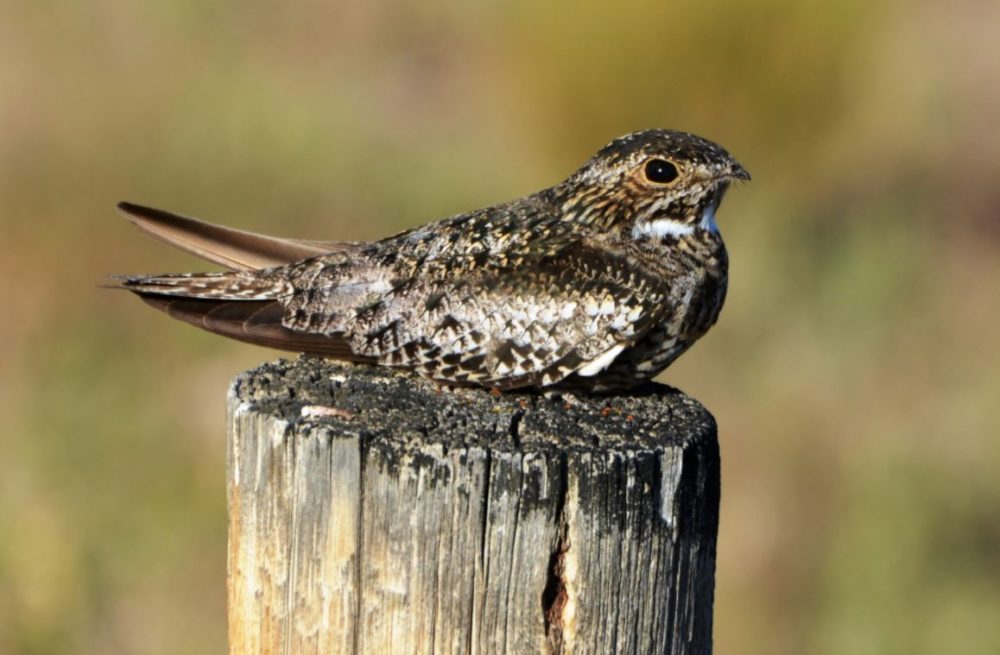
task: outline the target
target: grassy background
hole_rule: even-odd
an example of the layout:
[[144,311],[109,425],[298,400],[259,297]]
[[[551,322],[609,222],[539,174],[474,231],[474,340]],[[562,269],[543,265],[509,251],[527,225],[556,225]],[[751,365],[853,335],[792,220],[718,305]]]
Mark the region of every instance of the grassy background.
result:
[[213,337],[169,321],[126,296],[96,289],[104,273],[190,270],[200,265],[135,233],[111,208],[121,198],[156,205],[244,228],[311,238],[370,238],[532,191],[557,181],[613,136],[644,127],[684,128],[721,142],[753,172],[754,182],[730,193],[719,217],[732,257],[730,299],[718,327],[662,377],[702,400],[720,419],[724,476],[716,613],[716,650],[728,654],[996,652],[1000,642],[1000,194],[1000,61],[995,54],[1000,6],[975,0],[894,2],[764,0],[756,3],[632,0],[588,8],[572,2],[221,2],[15,1],[0,3],[0,277],[4,309],[0,337],[0,651],[7,653],[219,653],[225,644],[224,394],[231,376],[275,354]]

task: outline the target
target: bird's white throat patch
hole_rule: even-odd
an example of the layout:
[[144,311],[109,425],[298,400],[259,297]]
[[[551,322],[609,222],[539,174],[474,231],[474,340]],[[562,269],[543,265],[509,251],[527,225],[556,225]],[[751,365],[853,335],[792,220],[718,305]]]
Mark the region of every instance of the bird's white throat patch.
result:
[[[634,239],[647,238],[681,237],[694,233],[696,227],[691,224],[668,218],[662,218],[649,221],[640,221],[635,224],[632,230],[632,235]],[[715,217],[717,207],[712,203],[704,209],[697,227],[713,233],[719,232]]]
[[677,237],[693,234],[694,230],[693,226],[671,219],[656,219],[651,221],[640,221],[635,224],[632,231],[632,236],[637,239],[644,238],[650,238],[661,239],[668,236]]

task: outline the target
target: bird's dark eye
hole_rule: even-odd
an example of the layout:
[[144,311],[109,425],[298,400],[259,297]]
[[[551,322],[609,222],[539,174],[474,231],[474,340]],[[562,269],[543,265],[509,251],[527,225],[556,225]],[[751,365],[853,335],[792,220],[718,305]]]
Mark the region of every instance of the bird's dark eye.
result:
[[647,162],[645,166],[645,177],[651,182],[663,184],[669,183],[675,180],[679,175],[677,167],[672,163],[666,160],[660,159],[652,159]]

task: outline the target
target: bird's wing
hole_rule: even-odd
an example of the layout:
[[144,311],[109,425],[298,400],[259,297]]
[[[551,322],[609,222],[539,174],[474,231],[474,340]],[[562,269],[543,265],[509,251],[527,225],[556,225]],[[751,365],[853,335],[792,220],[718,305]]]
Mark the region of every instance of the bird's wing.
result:
[[123,278],[121,285],[180,320],[229,337],[276,348],[321,353],[341,359],[378,363],[412,369],[432,379],[502,388],[550,385],[570,375],[595,376],[676,308],[661,280],[620,250],[536,207],[520,205],[461,216],[376,243],[259,271]]
[[278,238],[211,224],[196,219],[122,201],[117,208],[138,228],[157,239],[207,260],[234,270],[253,270],[288,264],[302,259],[351,249],[357,245],[349,242],[317,241]]
[[572,226],[540,221],[534,228],[537,239],[513,238],[521,247],[474,251],[464,247],[451,254],[429,257],[416,246],[411,253],[394,247],[392,266],[380,266],[375,252],[368,264],[355,260],[334,265],[319,259],[302,265],[289,282],[284,326],[296,332],[342,335],[355,354],[389,365],[413,369],[428,377],[452,383],[471,383],[499,388],[550,385],[573,373],[584,376],[597,375],[671,309],[662,286],[622,253],[591,241]]

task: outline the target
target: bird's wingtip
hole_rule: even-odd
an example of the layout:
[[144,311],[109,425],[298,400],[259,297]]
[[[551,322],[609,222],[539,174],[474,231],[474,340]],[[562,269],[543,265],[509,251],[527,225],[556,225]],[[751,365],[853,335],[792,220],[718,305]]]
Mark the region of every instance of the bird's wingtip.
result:
[[116,204],[116,209],[121,213],[127,217],[133,217],[131,216],[141,215],[150,211],[147,207],[126,201],[121,201]]

